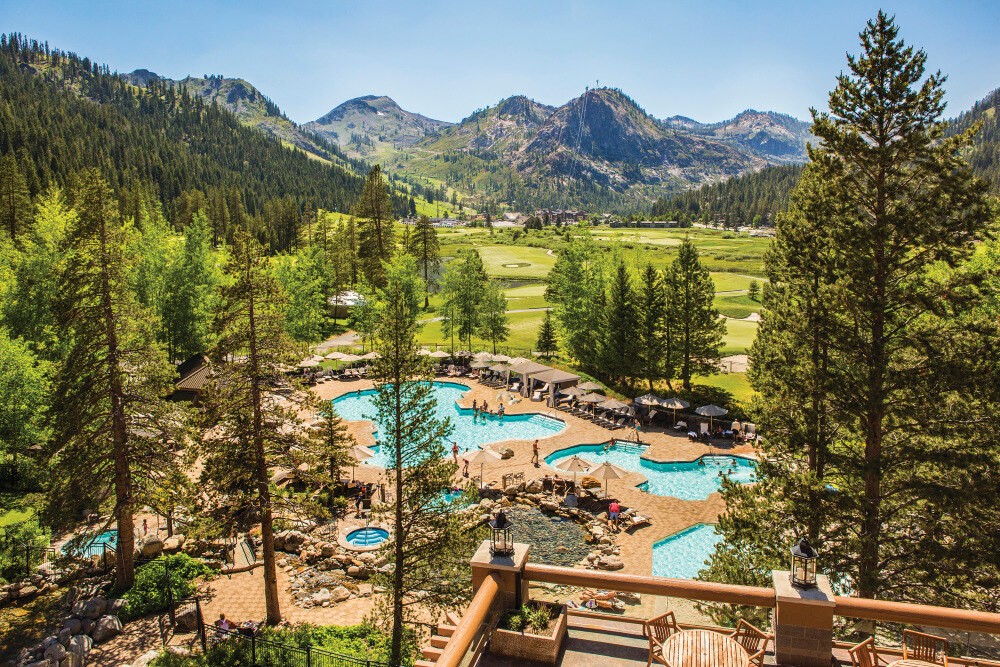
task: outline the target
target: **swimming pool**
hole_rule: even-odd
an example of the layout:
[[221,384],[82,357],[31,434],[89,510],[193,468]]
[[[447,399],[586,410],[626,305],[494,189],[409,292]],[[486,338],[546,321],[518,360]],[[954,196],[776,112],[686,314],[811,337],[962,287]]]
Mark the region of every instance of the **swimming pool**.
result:
[[705,566],[705,562],[722,538],[716,531],[715,524],[698,524],[669,536],[653,544],[652,551],[652,575],[657,576],[686,579],[693,579]]
[[115,547],[117,543],[117,530],[112,529],[101,533],[88,541],[83,542],[82,545],[78,543],[69,542],[62,546],[62,553],[67,554],[82,558],[89,558],[96,555],[102,555],[105,550],[104,545],[111,547]]
[[749,483],[754,481],[754,462],[744,457],[729,455],[706,455],[693,462],[679,462],[659,463],[640,458],[647,446],[633,443],[619,442],[609,448],[605,444],[587,445],[578,445],[554,452],[545,458],[547,464],[552,465],[573,455],[578,455],[596,466],[607,461],[624,469],[643,474],[649,480],[639,487],[654,495],[670,496],[686,500],[702,500],[720,489],[723,475],[739,483]]
[[[451,452],[451,442],[456,442],[462,452],[473,450],[490,443],[508,440],[531,440],[545,438],[557,434],[567,427],[563,421],[535,413],[527,414],[507,415],[502,419],[495,416],[475,416],[472,409],[463,409],[458,406],[457,401],[470,390],[468,386],[456,383],[434,382],[432,391],[436,402],[434,417],[439,419],[450,418],[454,430],[446,445],[447,455]],[[333,400],[334,408],[339,416],[349,421],[368,420],[378,424],[373,399],[376,392],[372,389],[344,395]],[[372,448],[376,455],[364,464],[387,468],[386,457],[377,445]],[[491,409],[496,410],[497,405],[491,404]]]
[[388,540],[389,534],[387,530],[380,528],[367,527],[351,531],[346,537],[347,542],[353,546],[362,547],[370,547],[378,545]]

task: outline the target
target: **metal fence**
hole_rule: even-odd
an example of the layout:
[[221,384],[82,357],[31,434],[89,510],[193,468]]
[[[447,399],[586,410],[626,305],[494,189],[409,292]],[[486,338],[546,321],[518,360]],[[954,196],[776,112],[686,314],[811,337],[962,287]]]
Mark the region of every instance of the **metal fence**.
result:
[[231,656],[238,656],[241,662],[251,667],[393,667],[387,662],[357,657],[309,647],[301,647],[285,644],[257,636],[255,632],[243,630],[223,630],[215,627],[209,642],[209,652],[222,652]]

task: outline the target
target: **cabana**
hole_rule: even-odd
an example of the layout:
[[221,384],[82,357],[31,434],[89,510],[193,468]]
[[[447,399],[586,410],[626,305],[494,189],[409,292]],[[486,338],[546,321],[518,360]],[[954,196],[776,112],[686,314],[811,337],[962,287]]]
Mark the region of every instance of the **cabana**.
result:
[[529,394],[535,390],[535,386],[541,382],[543,389],[547,387],[548,391],[548,396],[547,403],[548,407],[555,407],[555,399],[557,392],[561,389],[575,384],[580,380],[580,376],[564,371],[557,369],[550,369],[530,375],[531,388],[529,386]]
[[554,370],[550,367],[529,360],[525,360],[517,364],[511,363],[510,372],[521,376],[521,394],[525,396],[531,396],[527,393],[528,387],[528,380],[531,375],[545,371]]

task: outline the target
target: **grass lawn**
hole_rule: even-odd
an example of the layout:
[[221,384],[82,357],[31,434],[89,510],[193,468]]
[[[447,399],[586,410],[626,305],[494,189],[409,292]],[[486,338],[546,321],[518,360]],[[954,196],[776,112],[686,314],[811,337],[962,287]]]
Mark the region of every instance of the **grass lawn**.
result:
[[717,294],[713,302],[715,308],[719,310],[721,314],[731,318],[744,318],[755,312],[759,312],[761,308],[761,304],[757,301],[751,300],[745,293],[733,292],[728,293]]
[[755,338],[758,325],[756,322],[752,322],[737,320],[726,320],[727,333],[724,337],[722,352],[724,356],[747,353]]
[[715,292],[747,291],[751,281],[755,280],[760,284],[763,279],[757,277],[728,272],[712,272],[711,277],[715,285]]
[[547,249],[524,246],[489,245],[476,247],[484,262],[487,273],[494,277],[521,278],[545,278],[554,265],[557,258],[553,255],[547,255]]
[[701,377],[697,377],[692,380],[695,385],[702,385],[714,387],[727,391],[737,401],[744,404],[751,399],[754,393],[747,378],[745,373],[721,373],[716,375]]
[[31,510],[10,510],[0,514],[0,528],[2,528],[25,520],[31,516]]
[[[498,351],[513,349],[518,355],[534,348],[537,341],[538,333],[545,311],[533,311],[524,313],[510,313],[509,318],[510,334],[507,341],[498,344]],[[430,345],[439,344],[449,348],[451,343],[450,337],[444,337],[440,321],[426,322],[418,337],[418,341],[423,345]],[[489,342],[473,337],[473,351],[486,350],[492,350],[492,346]],[[464,347],[456,340],[456,348]]]
[[544,298],[544,294],[546,286],[544,283],[536,283],[518,287],[510,288],[505,291],[508,301],[508,310],[521,310],[531,308],[543,308],[549,305]]

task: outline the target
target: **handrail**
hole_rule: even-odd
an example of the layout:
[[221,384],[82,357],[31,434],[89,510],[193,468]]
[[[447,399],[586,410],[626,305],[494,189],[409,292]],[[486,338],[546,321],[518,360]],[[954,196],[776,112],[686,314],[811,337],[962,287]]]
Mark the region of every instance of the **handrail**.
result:
[[435,664],[436,667],[459,667],[480,628],[485,621],[499,592],[500,579],[498,574],[494,573],[486,577],[470,603],[460,623],[455,630]]
[[525,580],[592,588],[612,589],[621,591],[741,605],[772,608],[777,606],[774,589],[689,580],[585,570],[528,563],[524,568]]
[[958,630],[991,634],[1000,634],[1000,614],[917,604],[853,597],[835,597],[835,614],[844,617],[918,625],[927,625]]

